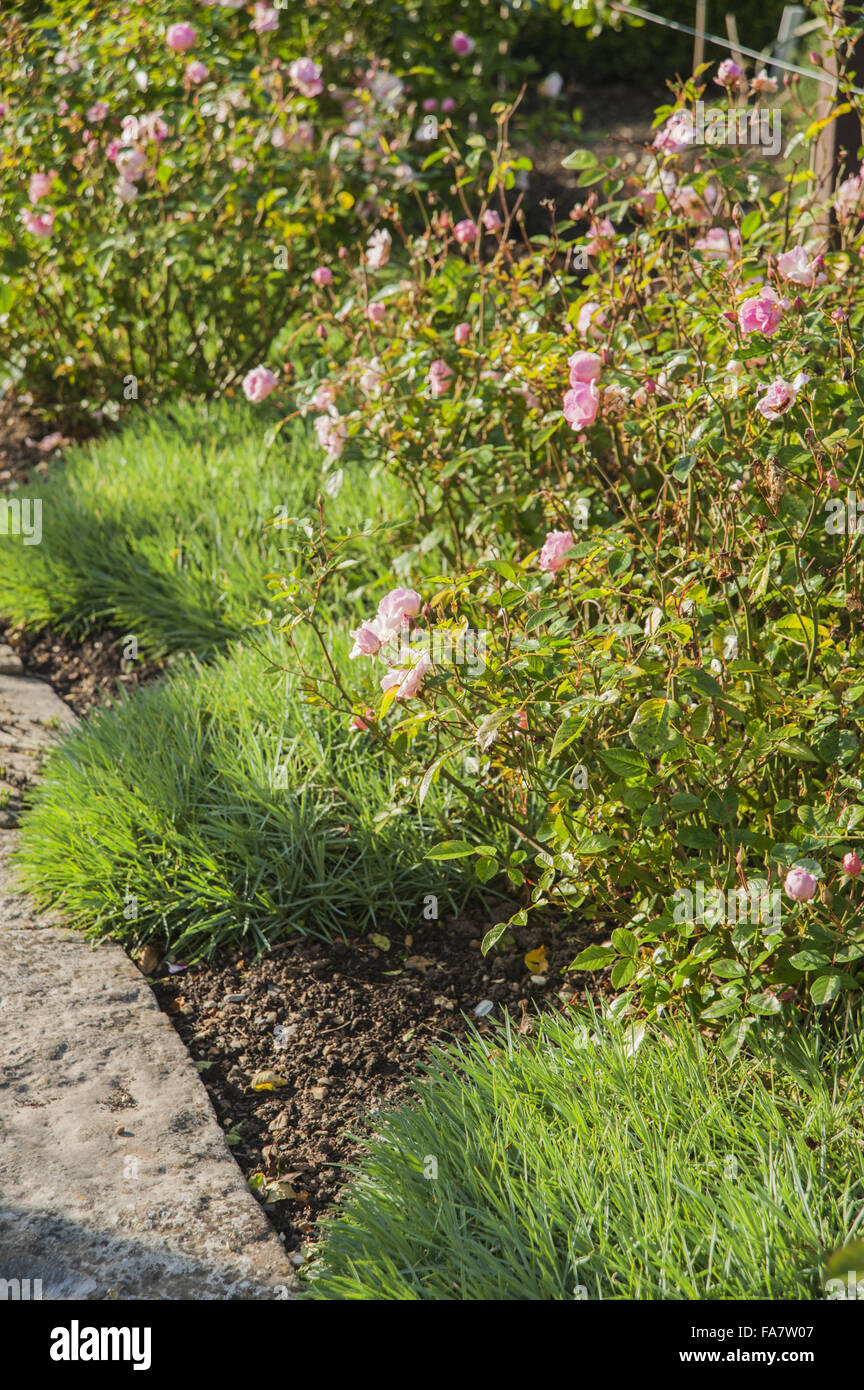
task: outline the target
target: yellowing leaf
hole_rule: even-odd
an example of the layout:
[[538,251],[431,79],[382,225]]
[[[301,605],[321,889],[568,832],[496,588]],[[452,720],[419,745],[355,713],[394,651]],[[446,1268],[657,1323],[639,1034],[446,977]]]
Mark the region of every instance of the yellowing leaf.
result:
[[251,1090],[260,1091],[269,1091],[278,1089],[289,1085],[289,1081],[272,1070],[263,1070],[253,1074],[250,1083]]
[[369,938],[372,943],[381,950],[385,952],[389,951],[391,943],[387,936],[379,933],[372,933]]
[[547,972],[549,968],[549,962],[546,950],[545,945],[541,946],[527,953],[524,958],[524,962],[532,974],[543,974]]

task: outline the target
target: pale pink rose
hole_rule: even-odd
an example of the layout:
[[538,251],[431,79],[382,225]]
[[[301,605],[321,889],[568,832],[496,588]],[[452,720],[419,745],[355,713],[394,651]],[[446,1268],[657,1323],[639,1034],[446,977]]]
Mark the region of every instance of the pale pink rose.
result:
[[577,330],[582,337],[593,336],[598,337],[602,336],[602,329],[607,321],[607,316],[599,303],[589,301],[581,307],[577,321]]
[[386,316],[386,307],[384,303],[379,301],[372,301],[367,307],[366,312],[366,316],[369,321],[375,325],[381,324]]
[[242,388],[248,401],[255,403],[259,403],[268,397],[278,384],[278,379],[275,373],[262,364],[246,373],[242,383]]
[[454,327],[454,341],[460,346],[465,344],[471,339],[471,327],[469,323],[465,322],[461,322]]
[[492,233],[499,231],[503,225],[502,220],[498,212],[493,209],[487,209],[483,214],[481,220],[484,228],[487,232]]
[[477,225],[470,219],[463,219],[454,226],[453,231],[454,238],[459,244],[464,245],[474,241],[477,235]]
[[600,401],[599,389],[595,380],[577,381],[565,394],[563,401],[563,414],[573,430],[578,431],[587,427],[594,423],[598,412]]
[[787,894],[794,902],[805,902],[811,900],[817,891],[817,881],[813,875],[801,868],[791,868],[787,874],[784,883],[784,888]]
[[40,199],[48,194],[56,177],[56,173],[53,169],[47,172],[41,171],[33,174],[29,181],[28,194],[31,204],[37,203]]
[[433,112],[437,110],[438,106],[438,102],[436,98],[432,97],[423,100],[422,105],[423,112]]
[[410,624],[410,619],[417,614],[422,603],[422,597],[418,592],[411,589],[397,587],[382,598],[378,606],[375,627],[383,642],[391,641],[402,629]]
[[335,412],[317,417],[313,423],[319,445],[324,449],[329,460],[335,460],[341,456],[347,436],[347,427]]
[[584,249],[587,255],[594,257],[614,243],[616,233],[614,225],[609,218],[604,218],[599,221],[593,220],[589,230],[589,236]]
[[443,359],[436,359],[431,363],[428,373],[428,380],[431,393],[434,398],[445,394],[449,387],[453,371]]
[[843,863],[843,869],[845,873],[851,877],[856,877],[860,874],[862,867],[862,862],[855,852],[849,852],[844,856]]
[[263,3],[256,3],[254,7],[253,18],[250,22],[250,28],[260,34],[278,31],[279,17],[277,10]]
[[421,690],[432,664],[430,654],[424,650],[417,658],[415,663],[407,668],[393,668],[381,681],[381,689],[386,692],[392,687],[397,687],[395,698],[400,700],[410,698],[418,694]]
[[799,285],[812,288],[816,282],[818,268],[815,261],[811,261],[806,250],[803,246],[798,246],[781,254],[777,260],[778,272],[783,280]]
[[452,36],[450,42],[453,52],[460,57],[465,57],[470,55],[474,51],[475,45],[475,41],[462,31],[457,30]]
[[569,530],[548,532],[538,559],[538,565],[541,570],[547,572],[558,572],[567,562],[566,553],[574,544],[574,539],[572,534]]
[[780,324],[784,311],[788,306],[787,302],[782,300],[771,287],[762,287],[757,295],[745,300],[738,309],[738,324],[743,334],[758,332],[767,337],[773,336]]
[[859,168],[858,172],[842,181],[836,189],[834,207],[839,221],[843,223],[861,218],[864,214],[864,169]]
[[332,382],[325,380],[319,384],[312,398],[312,403],[319,411],[329,411],[331,407],[335,404],[336,396],[336,387]]
[[757,402],[756,409],[766,420],[772,421],[784,414],[794,405],[800,390],[809,378],[806,373],[799,373],[791,383],[782,378],[777,378],[766,389],[761,399]]
[[743,69],[731,59],[726,59],[720,63],[714,80],[716,84],[720,85],[734,91],[740,88],[743,76]]
[[708,259],[715,260],[728,260],[741,254],[742,247],[740,235],[736,228],[729,232],[722,228],[712,228],[703,235],[694,240],[693,247]]
[[193,47],[196,39],[196,31],[192,25],[186,22],[180,22],[170,26],[166,32],[166,43],[171,50],[178,53],[182,53]]
[[712,216],[710,202],[707,189],[705,194],[701,194],[695,189],[689,185],[680,185],[667,191],[667,198],[671,207],[689,220],[697,223],[709,221]]
[[107,145],[105,151],[106,157],[110,162],[114,162],[122,147],[119,140],[113,139]]
[[91,105],[86,111],[86,119],[92,124],[100,123],[108,116],[110,109],[108,103],[100,100]]
[[366,261],[368,267],[373,270],[382,269],[389,261],[392,239],[388,229],[378,229],[372,233],[367,242]]
[[313,272],[311,277],[314,283],[319,286],[329,285],[333,279],[333,274],[329,267],[325,266],[319,266]]
[[124,203],[132,203],[138,196],[138,189],[136,184],[120,177],[114,184],[114,191],[119,200]]
[[209,74],[209,69],[205,63],[197,59],[193,59],[188,62],[185,69],[185,76],[191,85],[199,85],[205,81]]
[[689,110],[674,113],[663,126],[657,132],[653,141],[653,148],[667,154],[678,154],[693,145],[695,136],[695,129],[692,116]]
[[381,368],[380,361],[376,356],[365,367],[358,379],[358,384],[364,396],[368,398],[377,396],[380,392],[384,378],[384,374]]
[[374,656],[381,649],[382,643],[374,624],[365,623],[356,629],[349,632],[354,644],[349,655],[353,659],[362,656]]
[[321,79],[321,66],[309,58],[300,58],[291,63],[289,67],[289,75],[291,80],[304,97],[311,98],[319,95],[323,90],[323,83]]
[[767,70],[763,68],[751,81],[750,87],[750,91],[752,95],[767,94],[775,94],[778,90],[778,85],[777,80],[768,76]]
[[40,212],[36,212],[29,208],[25,208],[20,214],[20,218],[25,228],[32,235],[44,238],[50,236],[54,226],[55,212],[51,209],[45,209]]
[[456,106],[456,102],[454,98],[449,96],[442,99],[441,106],[442,113],[448,114],[454,110]]
[[597,380],[601,373],[603,364],[600,355],[589,351],[579,350],[570,356],[568,360],[569,376],[570,385],[575,387],[579,383],[589,383]]
[[147,156],[138,148],[122,148],[115,159],[115,166],[120,177],[125,181],[135,183],[143,177],[147,164]]

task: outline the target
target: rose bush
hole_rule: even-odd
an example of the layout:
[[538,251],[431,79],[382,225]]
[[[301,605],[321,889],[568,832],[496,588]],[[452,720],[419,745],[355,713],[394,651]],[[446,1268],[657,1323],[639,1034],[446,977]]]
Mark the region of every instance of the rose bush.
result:
[[[735,1052],[756,1020],[771,1019],[803,991],[818,1006],[861,984],[864,936],[855,850],[864,817],[860,738],[863,582],[856,495],[864,459],[862,180],[855,175],[837,190],[833,225],[812,191],[811,144],[820,132],[796,106],[794,85],[783,95],[787,140],[780,170],[756,151],[681,140],[705,86],[691,80],[659,114],[651,165],[638,183],[576,150],[584,202],[551,214],[548,234],[528,239],[513,199],[514,165],[502,112],[497,143],[473,136],[464,155],[452,141],[432,156],[452,172],[449,206],[431,206],[422,236],[390,221],[392,255],[340,262],[338,283],[319,299],[316,349],[295,359],[299,383],[288,413],[315,412],[328,488],[346,467],[390,467],[416,496],[416,524],[381,570],[416,591],[411,613],[385,643],[369,623],[353,631],[355,681],[304,664],[304,680],[314,697],[343,710],[374,757],[396,757],[421,802],[435,780],[447,779],[470,807],[515,836],[509,859],[459,834],[429,850],[430,860],[461,857],[522,901],[515,916],[554,905],[607,925],[576,967],[612,970],[612,982],[655,1011],[681,1000]],[[318,521],[297,534],[294,565],[272,583],[292,626],[316,621],[351,539],[328,533],[325,496]],[[774,98],[770,82],[734,83],[755,107]]]

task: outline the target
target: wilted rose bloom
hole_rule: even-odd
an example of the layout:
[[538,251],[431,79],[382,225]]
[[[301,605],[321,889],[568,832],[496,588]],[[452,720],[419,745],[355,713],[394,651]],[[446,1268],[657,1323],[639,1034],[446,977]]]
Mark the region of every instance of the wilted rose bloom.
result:
[[783,280],[807,287],[812,288],[816,281],[817,267],[815,261],[811,261],[806,250],[803,246],[798,246],[781,254],[777,260],[778,272]]
[[577,330],[582,337],[591,336],[597,337],[602,336],[602,329],[608,319],[600,304],[590,301],[581,306],[577,321]]
[[829,470],[825,476],[825,484],[831,491],[835,491],[839,489],[841,485],[841,481],[835,470]]
[[138,196],[138,189],[136,184],[120,177],[115,183],[114,188],[115,194],[121,202],[129,203],[135,200]]
[[242,388],[247,399],[253,403],[258,403],[264,400],[271,393],[278,383],[278,379],[275,373],[262,364],[247,373],[242,382]]
[[380,324],[386,316],[386,307],[384,303],[379,301],[373,301],[368,306],[366,310],[366,316],[369,321],[376,325]]
[[751,94],[775,94],[778,90],[778,84],[776,79],[769,77],[767,70],[763,68],[751,81],[750,88]]
[[657,131],[653,141],[653,148],[668,154],[678,154],[693,145],[695,136],[694,122],[691,113],[687,111],[673,113],[664,126]]
[[335,460],[341,456],[347,436],[347,427],[335,412],[317,417],[314,422],[314,427],[319,444],[326,452],[328,459]]
[[843,863],[844,872],[851,877],[856,877],[860,874],[862,867],[862,862],[855,852],[849,852],[844,856]]
[[180,22],[170,26],[166,32],[166,43],[173,52],[183,53],[194,45],[196,37],[196,31],[192,25],[186,22]]
[[309,58],[300,58],[291,63],[289,67],[289,77],[304,97],[311,98],[317,96],[323,91],[323,83],[320,76],[321,72],[321,66]]
[[436,359],[431,363],[428,373],[428,380],[432,396],[437,397],[442,395],[449,389],[450,379],[453,375],[452,370],[444,360]]
[[319,286],[329,285],[333,279],[333,274],[329,267],[325,266],[319,266],[313,272],[311,277],[314,283]]
[[563,88],[563,78],[561,74],[556,71],[552,71],[541,81],[538,87],[538,92],[544,99],[554,100],[559,97]]
[[353,660],[361,656],[374,656],[380,650],[382,643],[374,624],[363,623],[360,627],[349,632],[354,644],[349,654]]
[[589,383],[598,379],[601,373],[603,364],[600,355],[589,351],[579,350],[568,358],[569,380],[570,386],[575,386],[579,383]]
[[708,259],[717,259],[728,260],[733,257],[741,254],[742,245],[740,235],[736,228],[729,232],[722,228],[713,228],[694,240],[693,247]]
[[209,69],[205,63],[196,59],[189,61],[185,69],[185,78],[193,85],[198,85],[205,81],[209,73]]
[[328,411],[335,404],[336,396],[336,387],[332,382],[324,380],[319,384],[312,398],[312,403],[319,411]]
[[492,233],[499,231],[503,225],[502,220],[498,212],[493,209],[487,209],[483,214],[481,220],[484,228],[487,232]]
[[25,208],[20,214],[20,218],[26,230],[36,237],[47,237],[52,233],[56,213],[51,209],[45,209],[40,212],[36,212],[29,208]]
[[279,26],[279,16],[277,10],[263,3],[256,3],[254,7],[253,18],[250,22],[250,28],[260,34],[277,31]]
[[86,111],[86,119],[92,124],[100,123],[108,116],[110,109],[108,103],[100,100],[91,105]]
[[462,31],[457,30],[452,36],[450,41],[452,50],[457,56],[462,57],[468,56],[474,51],[475,45],[475,41]]
[[546,572],[555,572],[561,569],[567,562],[566,553],[574,544],[573,534],[568,530],[551,532],[547,534],[538,559],[539,568]]
[[382,691],[386,691],[397,686],[395,698],[400,700],[410,698],[418,694],[421,690],[432,664],[431,657],[428,651],[422,650],[410,667],[393,668],[380,682]]
[[453,231],[454,238],[458,243],[463,245],[472,242],[476,238],[477,232],[477,227],[473,220],[469,219],[463,219],[454,226]]
[[388,229],[378,229],[372,233],[367,242],[366,261],[368,267],[373,270],[382,269],[389,261],[392,239]]
[[731,59],[726,59],[720,63],[714,82],[731,90],[738,90],[741,85],[741,80],[743,76],[743,71],[740,66]]
[[743,334],[758,332],[767,337],[773,336],[780,324],[784,311],[788,304],[780,299],[771,287],[763,287],[757,295],[745,300],[738,310],[738,324]]
[[599,389],[595,380],[577,381],[565,394],[563,402],[564,417],[574,430],[580,430],[593,424],[598,412],[600,401]]
[[48,194],[56,177],[56,173],[53,169],[47,172],[41,171],[33,174],[29,180],[28,193],[31,204],[35,204],[44,196]]
[[454,327],[454,341],[460,346],[465,344],[471,339],[471,328],[469,323],[462,322]]
[[799,373],[791,383],[782,378],[778,378],[767,387],[763,396],[757,403],[756,410],[767,420],[772,421],[784,414],[794,405],[800,390],[809,378],[806,373]]
[[793,901],[806,902],[813,898],[817,890],[817,882],[814,876],[802,868],[791,868],[787,874],[784,883],[784,888],[787,894]]
[[835,195],[834,206],[839,221],[844,222],[857,219],[864,216],[864,171],[860,167],[858,172],[842,181],[837,188]]

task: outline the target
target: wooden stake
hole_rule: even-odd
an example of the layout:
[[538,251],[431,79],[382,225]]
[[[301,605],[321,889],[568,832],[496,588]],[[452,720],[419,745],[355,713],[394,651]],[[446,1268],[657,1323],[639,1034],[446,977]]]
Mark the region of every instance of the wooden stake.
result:
[[704,60],[704,54],[705,48],[703,35],[706,30],[707,8],[707,0],[696,0],[696,10],[694,28],[698,31],[694,39],[693,62],[693,72],[695,73]]

